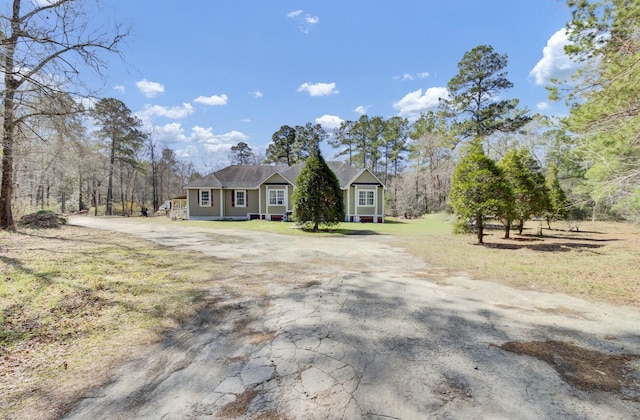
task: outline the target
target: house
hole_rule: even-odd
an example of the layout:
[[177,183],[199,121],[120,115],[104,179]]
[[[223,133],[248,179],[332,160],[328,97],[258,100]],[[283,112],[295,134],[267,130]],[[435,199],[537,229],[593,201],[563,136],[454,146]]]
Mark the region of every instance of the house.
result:
[[[271,220],[286,220],[293,210],[292,196],[296,180],[302,169],[303,163],[295,166],[233,165],[203,177],[186,185],[186,218],[190,220],[250,220],[254,219]],[[338,178],[342,190],[345,209],[345,221],[358,222],[371,222],[380,223],[384,222],[384,194],[385,186],[369,169],[357,169],[345,162],[329,161],[328,165]]]

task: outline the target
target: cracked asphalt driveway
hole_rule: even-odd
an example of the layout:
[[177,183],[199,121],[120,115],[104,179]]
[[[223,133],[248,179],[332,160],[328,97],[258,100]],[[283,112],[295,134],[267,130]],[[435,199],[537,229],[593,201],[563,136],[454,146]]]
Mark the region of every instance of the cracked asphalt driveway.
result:
[[[186,223],[158,224],[131,219],[74,218],[72,224],[123,232],[181,250],[197,251],[228,266],[227,276],[207,296],[215,310],[203,314],[191,325],[176,331],[160,343],[133,356],[131,361],[114,373],[111,383],[86,395],[65,417],[71,419],[131,418],[168,419],[199,418],[327,419],[502,418],[536,419],[555,418],[640,418],[640,359],[629,358],[626,381],[617,392],[585,390],[565,381],[551,365],[535,358],[502,350],[499,346],[509,342],[563,342],[602,353],[640,355],[640,313],[638,309],[591,302],[564,295],[522,290],[460,276],[449,277],[396,246],[392,237],[378,235],[315,237],[284,236],[254,231],[198,229]],[[594,375],[605,374],[594,367]]]

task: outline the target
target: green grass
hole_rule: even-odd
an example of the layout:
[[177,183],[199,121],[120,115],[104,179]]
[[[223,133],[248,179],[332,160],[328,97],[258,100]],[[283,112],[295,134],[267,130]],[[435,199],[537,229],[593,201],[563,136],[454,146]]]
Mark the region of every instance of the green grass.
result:
[[319,232],[312,232],[301,229],[293,222],[275,222],[258,220],[246,221],[170,221],[165,218],[156,218],[148,219],[150,223],[175,223],[209,229],[235,229],[250,230],[289,235],[315,236],[332,235],[360,235],[364,234],[405,235],[410,236],[418,227],[422,232],[435,233],[446,233],[451,231],[450,225],[441,221],[448,219],[445,215],[437,218],[427,218],[411,220],[403,220],[389,217],[385,218],[385,223],[341,223],[330,228],[321,225]]
[[[203,259],[199,254],[181,253],[113,233],[68,226],[62,229],[30,230],[11,234],[0,230],[0,355],[0,418],[7,418],[27,404],[53,413],[52,408],[38,407],[38,401],[46,401],[46,395],[74,391],[57,385],[66,381],[81,383],[86,387],[96,380],[92,370],[101,367],[107,370],[109,364],[126,357],[127,347],[155,340],[166,328],[175,326],[192,316],[202,305],[201,296],[209,290],[211,278],[223,272],[223,267],[211,259]],[[35,382],[37,391],[29,392]]]
[[637,273],[640,269],[640,242],[635,239],[640,232],[637,226],[621,223],[583,223],[580,232],[569,232],[563,222],[554,223],[553,230],[544,229],[541,239],[530,234],[539,222],[529,222],[522,237],[513,233],[511,239],[505,240],[501,229],[486,229],[485,246],[478,246],[474,235],[453,235],[453,216],[445,214],[432,214],[418,219],[406,220],[386,218],[384,224],[341,223],[333,228],[314,233],[292,228],[294,223],[259,221],[221,221],[203,222],[187,221],[177,222],[206,229],[237,229],[261,231],[289,235],[319,236],[338,235],[389,235],[398,239],[398,244],[432,265],[452,273],[464,272],[474,278],[493,281],[516,287],[561,292],[609,302],[640,306],[640,284]]
[[[156,341],[167,328],[175,327],[208,304],[202,298],[212,287],[215,277],[224,279],[225,267],[213,258],[202,258],[201,254],[180,252],[111,232],[67,226],[61,229],[32,230],[11,234],[0,230],[0,392],[0,418],[13,417],[27,405],[37,412],[52,412],[49,402],[52,395],[68,393],[59,399],[70,401],[109,373],[109,369],[124,360],[132,346]],[[563,292],[598,300],[640,306],[640,244],[638,227],[619,223],[604,223],[581,226],[581,232],[545,229],[542,239],[528,235],[504,241],[501,230],[488,230],[484,246],[477,246],[473,235],[452,235],[451,216],[438,214],[414,220],[387,219],[385,224],[342,223],[332,229],[314,233],[295,228],[294,223],[257,221],[232,222],[172,221],[164,217],[136,218],[135,223],[178,224],[205,230],[242,229],[314,238],[341,235],[361,236],[365,241],[367,235],[387,235],[394,238],[391,244],[402,247],[445,274],[465,273],[473,278],[490,280],[517,287]],[[265,285],[257,278],[249,285],[257,292]],[[297,270],[295,266],[286,265],[277,270]]]

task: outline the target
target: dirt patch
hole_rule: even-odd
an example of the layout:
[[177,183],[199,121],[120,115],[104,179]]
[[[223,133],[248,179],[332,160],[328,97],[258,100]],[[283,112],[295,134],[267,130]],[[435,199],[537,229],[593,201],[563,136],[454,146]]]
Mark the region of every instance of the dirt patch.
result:
[[581,390],[591,392],[599,391],[613,393],[635,401],[640,401],[640,373],[630,366],[631,362],[640,359],[640,355],[629,354],[611,355],[583,348],[571,343],[558,341],[534,341],[532,342],[508,342],[498,347],[504,350],[518,354],[531,356],[546,362],[557,371],[564,381]]
[[300,285],[296,286],[297,289],[305,289],[310,288],[314,286],[317,286],[323,284],[319,281],[315,280],[313,280]]

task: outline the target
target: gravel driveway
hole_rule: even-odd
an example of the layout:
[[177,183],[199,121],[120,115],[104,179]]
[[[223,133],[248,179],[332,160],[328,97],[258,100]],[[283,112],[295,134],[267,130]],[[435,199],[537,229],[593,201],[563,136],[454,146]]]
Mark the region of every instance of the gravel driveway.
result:
[[[285,236],[251,231],[219,229],[197,229],[185,222],[156,224],[150,220],[73,217],[71,224],[122,232],[181,250],[197,251],[228,266],[225,286],[210,291],[217,308],[138,355],[115,373],[112,382],[84,397],[65,418],[76,419],[130,418],[169,419],[198,418],[381,419],[456,418],[525,419],[625,419],[640,418],[640,328],[640,312],[633,308],[596,303],[558,294],[519,290],[461,276],[449,277],[397,247],[392,237],[381,235],[314,237]],[[574,382],[573,355],[583,352],[619,361],[622,370],[610,388],[587,386],[591,374],[596,384],[611,372],[590,365],[583,382]],[[574,350],[572,354],[553,353],[546,359],[506,350],[505,343],[555,343]]]

